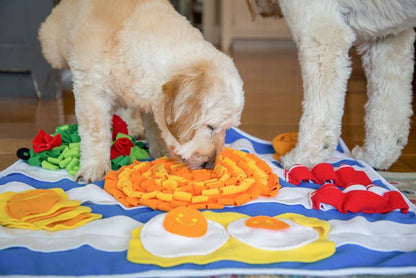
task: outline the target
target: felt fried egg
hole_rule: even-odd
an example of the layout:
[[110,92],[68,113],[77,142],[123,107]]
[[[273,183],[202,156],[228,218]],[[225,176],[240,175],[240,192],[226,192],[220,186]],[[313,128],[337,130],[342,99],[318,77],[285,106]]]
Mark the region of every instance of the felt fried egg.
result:
[[157,215],[145,224],[141,231],[140,238],[144,249],[150,253],[156,256],[168,258],[196,255],[205,255],[211,253],[221,247],[224,243],[228,241],[229,237],[224,227],[219,224],[207,219],[203,214],[194,208],[186,207],[178,207],[165,214]]
[[275,251],[293,249],[303,246],[316,240],[319,238],[319,233],[311,227],[301,225],[289,219],[278,219],[273,217],[263,216],[255,216],[257,217],[243,218],[235,221],[229,224],[227,228],[229,235],[246,244],[256,248]]

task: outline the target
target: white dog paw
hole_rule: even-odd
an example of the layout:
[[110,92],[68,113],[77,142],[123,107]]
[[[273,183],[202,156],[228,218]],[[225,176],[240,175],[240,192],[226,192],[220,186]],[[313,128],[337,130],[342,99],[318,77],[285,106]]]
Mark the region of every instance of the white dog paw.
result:
[[305,148],[299,148],[298,146],[290,152],[281,158],[281,164],[283,168],[288,169],[297,164],[303,165],[309,168],[311,168],[317,164],[323,162],[328,159],[331,154],[337,145],[329,146],[329,144],[324,144],[323,146],[310,144]]
[[89,166],[83,167],[79,170],[76,177],[76,181],[79,182],[89,183],[98,181],[103,179],[106,174],[110,169],[110,163],[104,164],[106,163],[102,164],[90,165]]
[[370,151],[364,147],[355,146],[352,151],[353,158],[364,161],[368,164],[375,169],[379,170],[383,170],[387,169],[397,160],[401,153],[400,149],[394,152],[390,151],[383,152],[378,150]]

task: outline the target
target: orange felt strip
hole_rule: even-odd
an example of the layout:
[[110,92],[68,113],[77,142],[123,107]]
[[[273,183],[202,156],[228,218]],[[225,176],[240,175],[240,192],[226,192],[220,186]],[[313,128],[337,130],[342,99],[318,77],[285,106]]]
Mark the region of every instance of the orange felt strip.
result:
[[199,210],[207,209],[207,204],[203,203],[199,203],[197,204],[193,204],[189,205],[189,207]]
[[220,198],[218,199],[218,203],[220,203],[224,205],[225,206],[230,206],[234,205],[234,199],[230,197],[235,197],[233,196],[226,196],[230,198]]
[[61,225],[68,226],[68,227],[73,226],[77,223],[81,221],[90,217],[92,215],[89,213],[82,213],[72,218],[65,220],[54,222],[47,225],[47,226],[51,228],[57,226],[57,225]]
[[208,203],[207,205],[207,209],[222,209],[224,208],[224,204],[218,203]]
[[210,171],[209,171],[205,169],[198,169],[193,171],[194,180],[199,181],[203,181],[209,179],[210,179],[211,174]]
[[141,199],[140,202],[141,205],[147,206],[155,210],[156,210],[157,204],[161,201],[154,199]]
[[251,200],[250,195],[246,193],[244,193],[238,196],[234,199],[234,204],[237,206],[239,206],[248,202]]
[[177,200],[188,202],[191,200],[192,196],[193,195],[187,192],[185,192],[175,191],[173,195],[173,198]]
[[129,205],[134,207],[139,205],[140,203],[140,199],[136,197],[131,197],[129,196],[125,198],[126,201]]
[[63,207],[50,214],[38,217],[30,218],[25,220],[25,222],[32,223],[34,223],[38,221],[50,218],[52,218],[66,212],[70,211],[74,209],[74,207]]
[[173,200],[172,199],[171,204],[173,208],[178,207],[186,207],[188,204],[188,202],[175,200]]
[[48,211],[54,204],[58,202],[62,198],[57,193],[51,190],[41,189],[37,189],[33,190],[27,191],[15,194],[7,203],[6,208],[7,213],[12,217],[19,219],[29,215],[42,213]]
[[163,201],[158,203],[157,202],[156,208],[159,210],[165,211],[169,211],[173,209],[174,208],[171,203],[172,202],[167,202]]
[[111,188],[107,187],[103,188],[114,197],[118,200],[121,201],[121,200],[126,198],[127,196],[125,193],[120,190],[116,188]]

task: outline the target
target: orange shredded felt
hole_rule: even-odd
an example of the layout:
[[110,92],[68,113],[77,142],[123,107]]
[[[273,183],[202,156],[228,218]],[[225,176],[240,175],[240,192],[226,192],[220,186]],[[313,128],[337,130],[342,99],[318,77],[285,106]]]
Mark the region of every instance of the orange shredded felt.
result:
[[255,155],[232,149],[226,148],[218,158],[215,168],[211,170],[202,169],[196,170],[190,170],[184,163],[180,163],[166,157],[160,158],[150,162],[136,162],[117,171],[110,171],[105,178],[104,189],[120,201],[124,206],[129,207],[142,205],[161,210],[168,211],[174,208],[187,206],[199,209],[214,208],[220,209],[226,206],[238,206],[246,203],[260,196],[269,197],[275,196],[280,188],[278,177],[266,163]]
[[189,237],[200,237],[206,234],[208,227],[207,221],[204,215],[196,209],[189,207],[178,207],[173,209],[168,213],[166,215],[163,224],[164,228],[169,232],[179,235]]
[[273,217],[265,216],[260,215],[260,216],[251,217],[249,218],[245,221],[245,225],[252,228],[259,228],[273,230],[281,230],[289,228],[290,226],[286,223]]

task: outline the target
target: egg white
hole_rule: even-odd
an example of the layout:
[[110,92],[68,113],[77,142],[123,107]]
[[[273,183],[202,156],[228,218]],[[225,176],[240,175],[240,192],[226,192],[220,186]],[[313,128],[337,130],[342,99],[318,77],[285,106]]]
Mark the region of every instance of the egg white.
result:
[[213,252],[222,246],[226,242],[228,241],[229,237],[224,227],[219,224],[207,219],[208,225],[207,233],[203,236],[199,237],[188,237],[174,234],[165,230],[163,226],[163,222],[167,213],[163,213],[154,217],[145,224],[141,231],[140,236],[141,242],[145,250],[156,256],[168,258],[195,255],[205,255]]
[[291,227],[281,230],[272,230],[260,228],[254,228],[246,226],[245,223],[248,218],[242,218],[229,224],[227,228],[229,235],[242,242],[253,247],[261,249],[277,251],[293,249],[303,246],[316,240],[319,238],[319,233],[311,227],[300,225],[289,219],[278,219],[288,224]]

